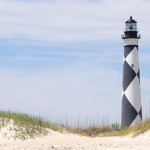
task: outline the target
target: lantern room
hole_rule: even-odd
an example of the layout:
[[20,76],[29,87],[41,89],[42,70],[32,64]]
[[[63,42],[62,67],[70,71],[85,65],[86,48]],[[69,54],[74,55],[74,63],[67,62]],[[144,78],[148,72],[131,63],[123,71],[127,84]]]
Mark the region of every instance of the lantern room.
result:
[[130,19],[125,22],[126,24],[126,31],[137,31],[137,23],[133,18],[132,20],[132,16],[130,16]]

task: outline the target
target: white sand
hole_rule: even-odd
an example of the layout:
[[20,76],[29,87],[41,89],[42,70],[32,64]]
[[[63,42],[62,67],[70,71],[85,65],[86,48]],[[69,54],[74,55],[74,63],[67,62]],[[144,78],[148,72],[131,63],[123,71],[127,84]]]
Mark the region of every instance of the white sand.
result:
[[[12,138],[11,137],[14,133],[14,131],[9,131],[10,127],[12,127],[12,123],[8,124],[8,125],[0,130],[0,150],[150,150],[150,131],[147,132],[135,138],[130,137],[132,136],[120,137],[99,137],[93,138],[67,133],[63,133],[55,132],[51,130],[50,131],[49,135],[41,137],[37,137],[34,139],[30,139],[25,141],[17,140],[16,141]],[[7,132],[7,137],[3,136],[5,132],[6,134]]]

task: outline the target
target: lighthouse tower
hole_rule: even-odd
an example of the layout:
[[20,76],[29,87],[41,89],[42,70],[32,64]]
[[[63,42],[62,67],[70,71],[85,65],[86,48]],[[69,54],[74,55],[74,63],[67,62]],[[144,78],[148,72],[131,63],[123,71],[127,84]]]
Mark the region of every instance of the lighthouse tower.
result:
[[124,50],[123,69],[123,80],[122,99],[122,111],[121,126],[124,127],[131,127],[136,125],[142,121],[142,110],[141,101],[140,82],[140,73],[139,64],[138,45],[138,40],[140,39],[140,35],[138,34],[137,27],[137,23],[131,16],[130,19],[125,22],[126,27],[125,28],[124,35],[123,33],[122,38],[124,41]]

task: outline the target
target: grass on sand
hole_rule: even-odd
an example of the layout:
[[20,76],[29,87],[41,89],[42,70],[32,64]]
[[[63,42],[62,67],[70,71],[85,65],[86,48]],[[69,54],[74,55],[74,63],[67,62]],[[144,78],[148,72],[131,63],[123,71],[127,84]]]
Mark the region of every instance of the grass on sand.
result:
[[[10,120],[13,120],[14,129],[15,130],[16,134],[14,138],[20,139],[24,140],[28,138],[34,138],[35,136],[46,135],[48,134],[48,130],[46,129],[51,129],[55,131],[61,132],[65,131],[66,132],[78,134],[92,137],[101,136],[122,136],[130,134],[134,135],[133,136],[133,137],[145,132],[150,129],[150,120],[148,120],[134,127],[130,128],[126,128],[120,129],[119,125],[118,124],[114,124],[105,126],[93,126],[86,128],[80,127],[76,128],[72,128],[65,125],[60,125],[44,121],[42,118],[33,116],[30,116],[26,114],[10,112],[9,111],[5,112],[6,111],[0,111],[0,130],[5,126],[9,123]],[[9,129],[12,130],[13,130],[13,129]]]

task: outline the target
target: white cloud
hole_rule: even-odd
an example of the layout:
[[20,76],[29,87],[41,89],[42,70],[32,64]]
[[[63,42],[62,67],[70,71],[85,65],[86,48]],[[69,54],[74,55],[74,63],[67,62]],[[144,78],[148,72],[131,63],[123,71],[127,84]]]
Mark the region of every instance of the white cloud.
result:
[[143,77],[141,79],[141,86],[142,92],[141,90],[142,96],[142,105],[143,109],[142,107],[143,111],[143,118],[145,119],[150,118],[150,93],[149,95],[150,91],[150,79]]
[[1,0],[0,3],[0,38],[25,38],[32,40],[49,41],[49,42],[56,41],[74,41],[97,40],[120,40],[120,35],[124,27],[124,23],[129,17],[131,14],[139,23],[139,27],[142,34],[145,38],[149,36],[148,32],[150,19],[148,14],[150,13],[149,6],[150,8],[150,2],[143,0],[135,0],[131,1],[129,0],[125,1],[121,0],[114,0],[96,1],[92,2],[85,0],[78,1],[76,0],[67,0],[59,1],[61,0],[49,1],[19,1],[13,0],[9,1]]
[[147,90],[150,91],[150,79],[144,78],[144,77],[141,79],[142,83],[141,82],[142,88],[143,90]]
[[[90,120],[94,115],[97,121],[105,115],[115,119],[119,116],[121,100],[120,75],[117,71],[109,71],[107,72],[100,68],[95,69],[89,68],[84,70],[76,66],[76,69],[67,68],[67,70],[56,72],[42,72],[35,73],[23,72],[16,70],[0,70],[1,77],[0,80],[0,91],[1,109],[6,109],[24,112],[29,112],[33,114],[50,114],[46,117],[56,116],[59,117],[56,119],[64,119],[63,116],[68,116],[69,120],[73,117],[77,118],[79,117],[85,119],[88,115]],[[55,117],[51,118],[55,120]]]
[[[148,63],[149,65],[150,61],[150,54],[148,53],[141,52],[140,57],[140,62],[144,63]],[[142,50],[141,49],[141,51],[142,51]]]
[[[98,50],[101,52],[97,52],[79,51],[65,51],[61,52],[61,50],[57,51],[53,50],[54,51],[43,51],[45,50],[38,51],[34,51],[30,50],[31,55],[32,53],[32,56],[23,56],[17,55],[19,56],[0,56],[0,59],[3,61],[11,62],[16,61],[16,62],[27,61],[25,62],[32,61],[38,61],[36,62],[43,61],[43,62],[50,61],[57,61],[59,62],[61,60],[67,61],[68,60],[72,60],[73,57],[77,62],[77,60],[81,62],[86,61],[87,63],[89,59],[91,62],[92,63],[96,61],[97,62],[99,62],[99,64],[104,63],[116,63],[121,62],[122,64],[122,55],[123,55],[121,51],[115,51],[116,49],[114,48],[113,54],[111,49]],[[39,56],[36,56],[37,55]]]

